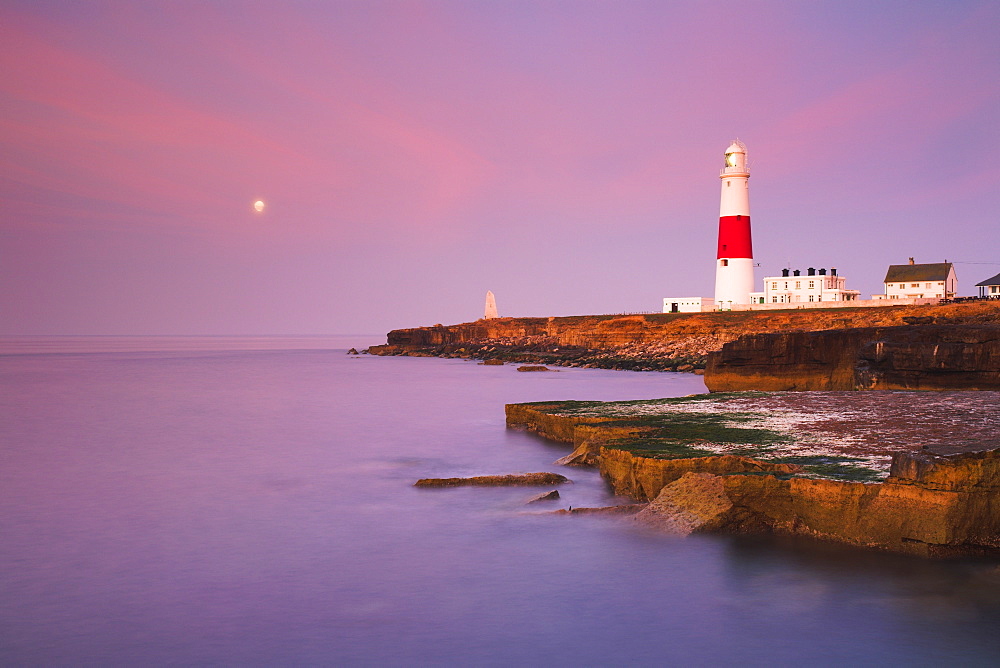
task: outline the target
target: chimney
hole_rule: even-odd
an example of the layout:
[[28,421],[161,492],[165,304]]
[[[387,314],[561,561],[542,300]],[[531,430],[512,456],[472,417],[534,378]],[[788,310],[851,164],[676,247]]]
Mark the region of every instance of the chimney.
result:
[[818,270],[818,274],[821,276],[825,276],[826,274],[826,270],[825,268],[821,268]]
[[831,275],[833,276],[837,276],[837,269],[835,268],[831,268]]
[[790,272],[790,270],[786,268],[784,269],[782,269],[782,276],[784,277],[788,277]]
[[913,265],[915,264],[913,256],[908,258],[909,262],[909,265]]
[[816,273],[816,272],[815,268],[811,267],[807,269],[809,277],[810,276],[814,276]]
[[800,270],[797,269],[793,271],[793,275],[795,276],[799,276],[800,274]]

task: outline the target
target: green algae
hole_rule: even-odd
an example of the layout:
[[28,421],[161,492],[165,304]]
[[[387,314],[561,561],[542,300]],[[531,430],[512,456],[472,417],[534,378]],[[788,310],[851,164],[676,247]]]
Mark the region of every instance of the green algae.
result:
[[[602,427],[636,430],[637,436],[611,440],[605,447],[626,451],[642,457],[657,459],[678,459],[727,455],[746,456],[763,462],[794,464],[803,467],[799,476],[854,482],[880,482],[886,474],[866,465],[866,459],[832,454],[788,455],[784,446],[798,447],[799,436],[768,428],[771,413],[724,410],[732,400],[768,397],[771,393],[752,391],[694,395],[660,399],[611,402],[587,401],[553,401],[528,404],[546,413],[571,417],[600,419]],[[698,406],[694,411],[685,406]]]
[[[543,408],[543,412],[562,415],[586,414],[593,417],[621,417],[628,409],[649,408],[696,403],[724,403],[731,400],[766,396],[765,392],[737,392],[688,395],[689,396],[642,400],[632,400],[611,402],[567,400],[559,401],[545,401],[525,403],[521,405]],[[671,416],[678,414],[670,412]]]
[[801,465],[806,474],[811,476],[853,482],[878,482],[882,481],[882,475],[874,469],[857,464],[865,460],[855,457],[832,455],[798,455],[777,457],[768,459],[770,461]]

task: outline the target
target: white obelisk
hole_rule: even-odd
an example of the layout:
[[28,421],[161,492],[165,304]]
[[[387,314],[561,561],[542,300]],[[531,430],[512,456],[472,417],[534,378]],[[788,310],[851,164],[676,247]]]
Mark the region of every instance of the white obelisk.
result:
[[486,291],[485,310],[484,319],[490,319],[499,318],[498,314],[494,294],[490,291]]

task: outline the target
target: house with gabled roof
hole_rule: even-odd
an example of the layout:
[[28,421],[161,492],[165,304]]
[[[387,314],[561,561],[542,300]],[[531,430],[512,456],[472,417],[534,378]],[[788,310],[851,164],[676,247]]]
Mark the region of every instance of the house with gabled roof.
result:
[[1000,299],[1000,274],[976,284],[976,286],[979,290],[979,298],[989,298]]
[[953,299],[957,291],[957,279],[953,264],[948,262],[921,264],[916,264],[911,256],[908,264],[890,265],[884,280],[885,295],[873,295],[873,299],[895,300],[906,299]]

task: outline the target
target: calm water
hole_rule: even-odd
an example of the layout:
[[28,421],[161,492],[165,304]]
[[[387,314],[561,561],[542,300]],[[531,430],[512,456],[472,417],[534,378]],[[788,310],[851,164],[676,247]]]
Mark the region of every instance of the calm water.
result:
[[[185,341],[19,342],[0,361],[0,665],[557,665],[902,665],[995,665],[1000,659],[1000,570],[981,562],[937,563],[808,542],[661,536],[611,518],[547,516],[522,504],[537,489],[417,489],[416,478],[549,470],[565,448],[504,428],[503,403],[549,399],[627,399],[680,395],[704,390],[699,376],[572,369],[543,375],[455,360],[353,357],[298,342],[260,341],[252,345],[190,339]],[[563,469],[574,481],[549,508],[615,503],[592,470]]]

